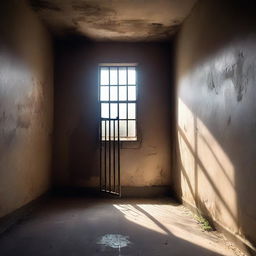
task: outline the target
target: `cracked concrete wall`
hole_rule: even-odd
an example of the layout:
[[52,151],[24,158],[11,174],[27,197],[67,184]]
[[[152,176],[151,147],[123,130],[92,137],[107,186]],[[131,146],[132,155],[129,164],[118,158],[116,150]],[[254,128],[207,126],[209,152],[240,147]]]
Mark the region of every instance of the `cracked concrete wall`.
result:
[[51,41],[50,37],[48,33],[35,15],[29,8],[24,1],[16,0],[9,0],[1,3],[0,14],[0,125],[0,217],[5,215],[26,204],[48,190],[51,176],[50,170],[51,164],[51,142],[53,101],[53,65]]
[[177,123],[176,132],[177,140],[176,154],[177,164],[173,177],[175,190],[183,200],[196,207],[202,212],[213,219],[220,226],[252,248],[256,243],[256,188],[255,184],[256,176],[255,166],[256,136],[256,35],[255,27],[256,20],[252,1],[235,1],[205,0],[199,2],[186,20],[178,34],[176,44],[176,117]]
[[55,180],[58,185],[90,187],[97,187],[99,183],[99,152],[98,129],[98,117],[99,113],[97,80],[98,63],[138,63],[138,76],[139,81],[138,90],[138,125],[139,139],[138,143],[130,142],[123,143],[121,151],[121,186],[152,186],[157,185],[161,186],[170,184],[170,126],[169,122],[171,113],[169,100],[170,88],[170,48],[169,43],[150,43],[146,44],[140,43],[90,43],[81,38],[66,41],[61,41],[56,44],[57,54],[56,65],[55,110],[54,162]]

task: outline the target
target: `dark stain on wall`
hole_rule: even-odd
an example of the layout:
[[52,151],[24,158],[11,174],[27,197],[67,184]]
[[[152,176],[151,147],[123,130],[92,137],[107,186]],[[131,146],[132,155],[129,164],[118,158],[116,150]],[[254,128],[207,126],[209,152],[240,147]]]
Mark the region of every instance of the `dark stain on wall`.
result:
[[209,72],[207,81],[208,87],[209,89],[215,91],[216,95],[218,94],[218,91],[216,87],[214,79],[213,74],[212,72]]
[[[125,3],[112,6],[103,1],[69,0],[71,1],[35,0],[30,0],[31,5],[34,10],[38,12],[41,17],[45,22],[53,33],[58,36],[62,36],[75,34],[79,34],[103,41],[107,40],[110,41],[114,40],[121,41],[159,41],[170,40],[172,35],[177,31],[177,28],[184,19],[179,16],[174,15],[173,19],[167,17],[163,19],[159,17],[152,19],[143,10],[140,16],[137,9],[134,12],[133,8],[137,5],[130,4],[125,7]],[[124,17],[122,8],[126,8],[126,14]],[[156,18],[156,22],[152,21]]]
[[[255,116],[256,108],[256,89],[255,85],[256,69],[255,55],[256,51],[255,43],[256,39],[255,27],[256,23],[255,14],[255,1],[208,0],[199,2],[183,25],[178,36],[177,45],[177,75],[176,79],[177,83],[176,91],[181,103],[188,109],[189,117],[182,114],[183,109],[177,103],[177,122],[180,128],[176,132],[177,158],[174,172],[176,191],[186,201],[200,209],[207,216],[212,217],[237,238],[247,239],[248,252],[255,250],[249,255],[255,255],[256,241],[256,216],[255,185],[256,120]],[[192,124],[187,126],[188,132],[184,133],[182,128],[184,123]],[[184,146],[190,150],[191,154],[188,161],[188,154],[184,153]],[[200,137],[195,134],[198,128]],[[213,146],[213,142],[219,145],[218,147]],[[202,175],[207,179],[201,179]],[[229,161],[224,160],[224,156]],[[193,160],[195,164],[191,166]]]
[[82,26],[82,23],[90,23],[92,28],[100,30],[104,30],[114,32],[121,34],[130,33],[131,31],[136,32],[144,31],[147,35],[147,39],[156,39],[167,38],[178,30],[178,25],[176,24],[168,26],[160,23],[153,23],[147,20],[140,19],[130,20],[114,20],[104,19],[100,20],[94,16],[92,17],[87,17],[82,16],[72,19],[73,26],[73,30],[78,30],[80,25]]
[[[15,122],[13,116],[9,114],[5,114],[7,113],[4,111],[2,111],[2,113],[0,116],[0,128],[1,126],[0,135],[0,152],[2,152],[7,149],[15,138],[16,134],[16,127],[9,124],[13,124]],[[1,105],[0,108],[1,110]]]
[[31,121],[31,117],[29,113],[25,113],[27,114],[20,115],[17,120],[17,128],[29,129],[28,128],[30,127]]
[[33,9],[37,11],[42,10],[59,11],[61,11],[61,8],[55,4],[51,1],[51,2],[44,0],[31,0],[29,1]]
[[245,55],[242,51],[234,52],[234,60],[225,64],[223,60],[220,63],[226,67],[220,70],[217,70],[215,64],[213,63],[210,64],[210,70],[208,74],[207,83],[209,90],[214,91],[216,95],[218,95],[223,86],[224,82],[228,80],[231,80],[237,95],[237,101],[240,102],[243,98],[243,97],[247,90],[248,81],[253,78],[252,77],[254,73],[252,66],[245,65]]
[[115,10],[114,10],[110,8],[100,6],[92,3],[84,2],[77,2],[73,1],[72,5],[72,9],[77,12],[83,16],[87,18],[92,16],[95,18],[93,19],[98,19],[101,17],[103,18],[108,16],[116,14]]
[[237,52],[235,58],[236,58],[236,62],[232,65],[226,68],[225,72],[224,73],[224,77],[227,79],[231,79],[234,85],[237,95],[237,100],[238,102],[242,100],[244,93],[246,93],[246,90],[248,81],[247,76],[248,76],[247,71],[244,70],[244,65],[245,57],[243,52],[242,51],[238,51],[240,52]]
[[16,129],[12,129],[8,131],[1,130],[1,135],[5,135],[3,136],[1,136],[0,141],[0,151],[1,155],[8,150],[8,147],[10,147],[12,143],[13,142],[15,141],[16,133]]
[[228,127],[231,123],[231,119],[232,121],[231,116],[231,114],[228,119],[227,123]]

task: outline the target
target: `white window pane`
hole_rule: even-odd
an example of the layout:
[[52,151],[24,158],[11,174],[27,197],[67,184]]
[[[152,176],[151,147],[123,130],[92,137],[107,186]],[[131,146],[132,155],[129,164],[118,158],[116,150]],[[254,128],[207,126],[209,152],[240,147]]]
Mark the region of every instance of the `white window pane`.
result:
[[110,84],[113,85],[117,85],[118,84],[117,81],[117,68],[110,68]]
[[136,117],[136,104],[134,103],[129,103],[128,106],[128,119],[135,119]]
[[136,100],[136,86],[128,86],[128,100]]
[[117,118],[117,103],[111,103],[110,106],[110,117],[113,118]]
[[136,137],[136,121],[128,121],[128,137]]
[[127,76],[126,72],[126,68],[124,68],[120,67],[119,70],[119,85],[126,85],[127,81],[127,77],[125,76]]
[[117,86],[110,86],[110,101],[117,101],[118,100],[117,93]]
[[127,131],[127,122],[125,121],[120,120],[119,123],[120,121],[119,125],[120,133],[120,137],[126,137]]
[[127,91],[126,86],[120,86],[119,89],[119,100],[122,101],[126,101],[127,99]]
[[104,118],[109,118],[109,104],[107,103],[101,103],[101,117]]
[[[111,140],[114,140],[114,137],[117,141],[118,135],[118,122],[113,120],[111,120],[111,125],[110,129],[111,127],[110,133],[111,131]],[[115,128],[114,130],[114,126],[115,124]]]
[[100,79],[100,84],[103,85],[109,85],[109,73],[108,68],[101,68]]
[[127,104],[123,103],[120,103],[119,106],[119,118],[122,119],[126,119],[127,117],[127,112],[126,108]]
[[136,83],[136,72],[135,67],[129,67],[128,70],[128,84],[131,85],[135,85]]
[[107,86],[100,86],[100,100],[103,101],[108,101],[109,99],[109,87]]

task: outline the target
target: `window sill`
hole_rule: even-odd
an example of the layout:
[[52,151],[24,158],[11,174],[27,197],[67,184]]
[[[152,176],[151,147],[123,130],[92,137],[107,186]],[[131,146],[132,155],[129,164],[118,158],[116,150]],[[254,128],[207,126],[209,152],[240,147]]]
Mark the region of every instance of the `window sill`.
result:
[[137,149],[141,147],[141,140],[138,140],[138,138],[135,140],[133,140],[121,141],[121,149]]

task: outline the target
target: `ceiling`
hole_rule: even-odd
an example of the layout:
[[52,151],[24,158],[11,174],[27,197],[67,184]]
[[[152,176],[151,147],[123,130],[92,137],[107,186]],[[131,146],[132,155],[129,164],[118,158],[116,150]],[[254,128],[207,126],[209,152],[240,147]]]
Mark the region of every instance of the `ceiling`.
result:
[[50,29],[56,36],[75,34],[83,35],[94,40],[101,41],[159,41],[168,40],[177,30],[177,29],[190,12],[196,0],[30,0],[30,4]]

